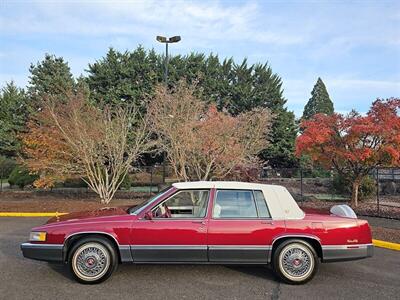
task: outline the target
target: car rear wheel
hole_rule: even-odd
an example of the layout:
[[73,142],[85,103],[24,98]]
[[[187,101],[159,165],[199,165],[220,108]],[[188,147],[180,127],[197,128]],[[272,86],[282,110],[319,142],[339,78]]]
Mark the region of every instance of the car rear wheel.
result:
[[279,245],[274,252],[273,261],[273,267],[276,274],[285,282],[292,284],[302,284],[307,282],[313,278],[317,271],[319,266],[319,259],[313,247],[308,243],[302,240],[287,240]]
[[86,237],[74,244],[69,254],[68,263],[71,271],[74,277],[78,282],[88,284],[93,284],[102,282],[111,276],[111,275],[116,269],[118,265],[118,258],[115,250],[112,244],[108,240],[97,237]]

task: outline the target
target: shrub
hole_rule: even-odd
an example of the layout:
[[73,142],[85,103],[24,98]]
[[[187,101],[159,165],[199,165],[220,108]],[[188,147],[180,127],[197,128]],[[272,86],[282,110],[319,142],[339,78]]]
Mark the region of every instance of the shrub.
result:
[[[352,188],[351,182],[342,176],[336,174],[333,178],[333,191],[339,194],[347,195],[351,194]],[[371,177],[369,176],[365,176],[367,177],[364,177],[361,183],[359,190],[359,197],[360,199],[364,199],[376,193],[376,184],[375,180]]]
[[30,173],[30,172],[27,168],[23,166],[17,165],[13,170],[10,175],[8,181],[10,185],[14,185],[19,186],[22,190],[25,186],[29,185],[32,185],[33,182],[39,178],[39,176],[35,174]]
[[16,162],[13,160],[4,156],[0,156],[0,179],[8,178],[15,167],[16,166]]
[[86,182],[80,178],[78,177],[74,178],[67,178],[63,183],[63,187],[70,188],[87,188],[88,186]]
[[376,184],[375,180],[371,177],[370,176],[366,176],[363,180],[360,189],[360,198],[363,199],[368,197],[376,193]]
[[249,164],[245,165],[239,165],[234,168],[233,169],[226,177],[221,179],[229,180],[233,180],[247,182],[257,181],[259,179],[260,173],[260,168],[261,167],[256,164]]
[[133,174],[131,178],[132,183],[134,183],[134,186],[147,186],[151,184],[155,185],[158,183],[162,183],[163,179],[162,172],[155,173],[151,174],[150,172],[149,172],[144,171]]
[[126,174],[126,175],[121,183],[120,187],[118,188],[121,189],[129,190],[132,184],[132,180],[129,175],[130,174]]

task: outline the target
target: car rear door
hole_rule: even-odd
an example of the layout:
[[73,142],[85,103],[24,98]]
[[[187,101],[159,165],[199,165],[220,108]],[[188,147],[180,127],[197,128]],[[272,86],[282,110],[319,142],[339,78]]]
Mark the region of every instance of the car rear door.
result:
[[232,190],[218,189],[213,200],[213,209],[209,221],[208,234],[209,262],[230,263],[268,263],[269,256],[271,249],[272,238],[279,233],[284,232],[285,228],[283,221],[273,221],[269,213],[268,207],[263,195],[262,191],[244,190]]
[[[180,190],[151,209],[153,216],[151,219],[142,218],[136,221],[133,227],[132,234],[133,245],[131,247],[134,262],[207,262],[207,229],[208,221],[206,217],[208,209],[210,190]],[[169,215],[164,215],[167,210]]]

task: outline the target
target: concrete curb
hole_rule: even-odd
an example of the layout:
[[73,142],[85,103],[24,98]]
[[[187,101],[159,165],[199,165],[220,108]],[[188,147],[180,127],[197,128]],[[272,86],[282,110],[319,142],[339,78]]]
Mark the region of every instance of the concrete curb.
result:
[[0,212],[0,217],[55,217],[67,214],[68,213],[50,212],[44,212],[40,213],[34,212]]
[[374,246],[384,248],[393,250],[400,251],[400,244],[396,243],[395,243],[379,240],[372,239],[373,243]]

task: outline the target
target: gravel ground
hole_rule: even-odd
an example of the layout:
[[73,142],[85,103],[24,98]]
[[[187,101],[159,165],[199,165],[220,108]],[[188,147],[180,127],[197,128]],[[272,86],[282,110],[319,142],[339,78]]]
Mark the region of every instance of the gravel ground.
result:
[[[373,239],[383,240],[395,243],[400,243],[400,220],[387,218],[375,217],[360,215],[360,211],[356,211],[360,219],[364,219],[369,221],[371,228]],[[300,204],[302,208],[311,212],[317,212],[328,213],[330,208],[331,207],[336,204],[343,204],[341,203],[336,203],[320,201],[308,201]]]
[[395,220],[383,218],[369,217],[362,216],[360,218],[368,220],[371,227],[373,238],[377,239],[396,243],[400,243],[400,220]]
[[[90,210],[96,209],[108,206],[122,206],[135,205],[152,196],[148,193],[122,194],[116,195],[125,197],[123,198],[114,198],[110,204],[103,204],[91,193],[60,194],[56,193],[48,192],[16,191],[11,192],[4,192],[0,193],[0,211],[9,212],[70,212]],[[131,198],[125,198],[131,194]]]
[[[385,206],[381,205],[379,211],[376,204],[364,202],[361,202],[355,211],[358,215],[378,217],[382,217],[391,218],[395,219],[400,220],[400,207],[389,206]],[[308,200],[310,201],[299,202],[299,205],[304,208],[315,209],[322,211],[329,212],[329,210],[333,205],[344,204],[348,204],[348,202],[313,200]]]

